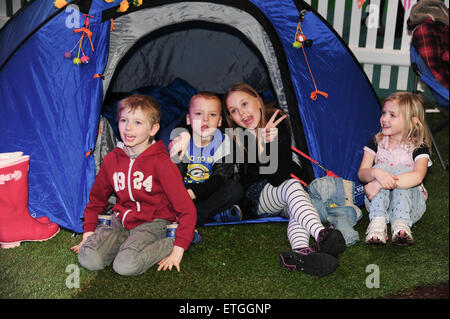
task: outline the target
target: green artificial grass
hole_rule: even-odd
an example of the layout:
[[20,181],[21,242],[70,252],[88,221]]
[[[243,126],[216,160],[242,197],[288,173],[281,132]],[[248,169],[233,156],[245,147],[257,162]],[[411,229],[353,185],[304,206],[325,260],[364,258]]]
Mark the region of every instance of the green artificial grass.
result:
[[[415,241],[414,245],[409,247],[383,246],[368,246],[361,241],[345,250],[339,257],[339,266],[333,274],[320,278],[310,276],[300,272],[293,272],[281,267],[278,260],[279,253],[289,249],[286,231],[287,223],[247,224],[228,226],[200,227],[204,240],[201,244],[192,246],[182,260],[180,274],[176,270],[157,272],[155,266],[142,275],[131,277],[123,277],[115,273],[111,266],[101,271],[91,272],[80,267],[76,255],[68,249],[81,241],[81,236],[71,238],[72,232],[63,230],[54,238],[45,242],[24,242],[17,248],[0,250],[0,298],[48,298],[67,299],[118,298],[225,299],[256,298],[260,299],[377,298],[425,285],[435,285],[449,280],[449,172],[442,169],[434,151],[432,165],[424,183],[430,194],[425,215],[412,229]],[[448,165],[448,126],[435,135],[445,160]],[[372,267],[379,267],[379,288],[368,288],[366,284],[374,273]],[[368,223],[367,212],[363,208],[364,218],[355,226],[362,240]],[[442,114],[427,114],[431,126],[442,119]],[[79,288],[73,287],[73,278],[79,270]]]

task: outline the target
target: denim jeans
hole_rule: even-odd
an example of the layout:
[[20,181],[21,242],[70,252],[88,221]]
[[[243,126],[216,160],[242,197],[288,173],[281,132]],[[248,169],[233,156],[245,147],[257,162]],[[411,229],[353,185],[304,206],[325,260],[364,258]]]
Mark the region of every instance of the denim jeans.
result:
[[[369,212],[369,219],[371,220],[375,217],[385,217],[387,223],[392,223],[397,220],[401,220],[407,223],[410,227],[422,217],[426,209],[426,203],[420,186],[416,186],[408,189],[381,190],[370,202],[366,196],[365,201],[366,208]],[[411,168],[401,165],[391,167],[387,164],[378,164],[373,167],[375,168],[379,168],[396,175],[412,171]]]
[[113,268],[119,275],[137,275],[143,273],[152,266],[172,253],[174,239],[166,236],[166,227],[170,222],[163,219],[156,219],[151,223],[144,223],[130,230],[126,230],[113,214],[110,226],[106,225],[99,226],[94,233],[83,244],[80,249],[78,256],[79,263],[85,268],[92,271],[100,270],[113,263]]
[[346,180],[345,183],[351,183],[351,194],[346,194],[344,179],[335,177],[325,176],[314,180],[310,183],[308,189],[312,202],[319,214],[320,218],[323,223],[328,222],[336,227],[342,234],[348,246],[355,244],[359,239],[359,234],[354,228],[357,222],[362,216],[359,208],[355,206],[353,201],[354,187],[354,183]]

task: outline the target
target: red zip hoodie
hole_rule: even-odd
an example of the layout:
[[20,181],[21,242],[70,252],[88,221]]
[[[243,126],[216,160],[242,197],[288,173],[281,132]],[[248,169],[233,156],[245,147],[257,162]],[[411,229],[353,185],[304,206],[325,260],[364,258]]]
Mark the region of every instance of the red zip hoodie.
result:
[[192,241],[197,217],[196,209],[184,185],[179,170],[170,158],[162,142],[158,140],[136,158],[129,157],[120,146],[108,153],[105,157],[90,193],[89,202],[84,212],[84,221],[83,226],[84,232],[95,231],[97,224],[97,217],[107,209],[109,196],[115,191],[117,197],[117,201],[113,208],[115,214],[126,230],[130,230],[145,222],[151,222],[157,218],[179,223],[174,244],[187,250]]

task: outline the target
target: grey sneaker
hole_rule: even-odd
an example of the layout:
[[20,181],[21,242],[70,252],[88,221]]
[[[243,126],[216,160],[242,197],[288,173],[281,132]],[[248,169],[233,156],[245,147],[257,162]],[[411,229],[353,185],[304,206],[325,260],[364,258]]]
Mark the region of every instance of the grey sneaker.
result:
[[366,234],[365,243],[370,244],[385,245],[387,240],[388,240],[387,230],[387,226],[386,221],[384,217],[376,217],[371,220],[371,221],[367,229]]

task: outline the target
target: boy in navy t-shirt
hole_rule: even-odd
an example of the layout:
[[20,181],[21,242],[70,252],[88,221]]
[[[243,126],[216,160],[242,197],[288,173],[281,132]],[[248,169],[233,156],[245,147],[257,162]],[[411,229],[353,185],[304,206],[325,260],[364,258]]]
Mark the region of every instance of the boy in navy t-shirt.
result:
[[186,188],[197,208],[197,226],[201,226],[210,220],[221,221],[239,221],[243,218],[239,208],[236,204],[244,195],[242,186],[231,178],[234,173],[234,163],[225,160],[226,156],[230,155],[231,149],[230,139],[218,129],[222,122],[220,99],[215,94],[208,92],[200,92],[191,98],[189,106],[189,112],[186,117],[186,123],[193,129],[188,149],[181,162],[177,164],[183,177]]

